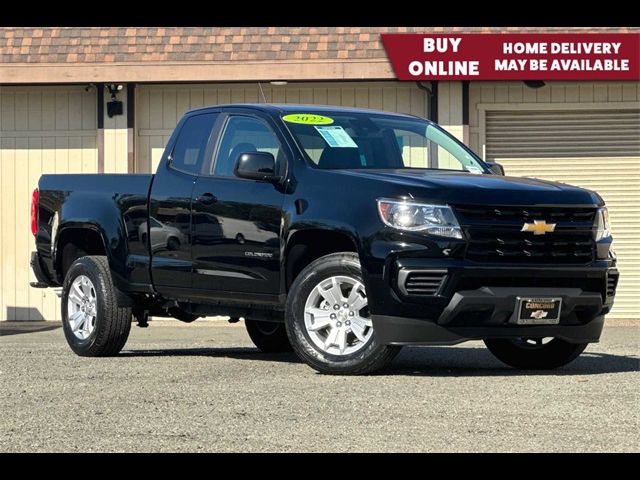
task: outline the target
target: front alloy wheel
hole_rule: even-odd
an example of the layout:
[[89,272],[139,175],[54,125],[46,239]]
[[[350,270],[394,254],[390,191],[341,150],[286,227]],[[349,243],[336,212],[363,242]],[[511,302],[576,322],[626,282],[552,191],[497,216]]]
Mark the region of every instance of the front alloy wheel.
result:
[[305,304],[305,326],[308,333],[315,346],[326,353],[336,355],[349,355],[357,352],[367,345],[373,335],[372,323],[368,313],[368,302],[363,284],[355,278],[344,276],[334,276],[320,282],[310,293]]
[[327,255],[316,260],[303,269],[292,284],[288,294],[285,315],[286,329],[291,345],[300,358],[313,368],[322,373],[343,374],[364,374],[374,372],[388,365],[398,352],[401,347],[386,345],[382,345],[377,342],[369,308],[369,302],[363,281],[358,255],[350,252],[341,252]]

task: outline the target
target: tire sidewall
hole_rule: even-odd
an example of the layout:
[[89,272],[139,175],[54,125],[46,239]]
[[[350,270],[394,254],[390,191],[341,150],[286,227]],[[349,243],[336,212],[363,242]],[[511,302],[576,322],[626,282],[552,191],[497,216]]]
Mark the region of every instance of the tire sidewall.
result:
[[[244,322],[247,333],[256,347],[264,353],[290,352],[292,349],[286,331],[285,324],[281,322],[274,322],[258,321],[245,318]],[[266,330],[262,328],[266,323],[270,328]]]
[[525,369],[553,369],[561,367],[575,360],[584,350],[588,344],[586,343],[570,343],[555,337],[549,343],[539,347],[535,347],[531,348],[521,345],[518,340],[510,339],[485,340],[485,344],[494,356],[504,363],[514,368]]
[[385,347],[377,343],[374,331],[366,346],[353,354],[341,356],[329,354],[320,350],[312,341],[305,326],[304,315],[305,306],[308,296],[319,283],[333,276],[349,276],[364,284],[359,261],[355,255],[342,254],[342,256],[329,259],[324,257],[313,262],[303,270],[293,283],[288,296],[285,317],[288,335],[291,343],[297,354],[313,367],[322,372],[343,373],[351,373],[380,353]]
[[[106,280],[99,270],[96,264],[88,257],[81,257],[72,264],[68,271],[64,281],[61,300],[62,322],[63,328],[67,342],[74,352],[80,354],[87,353],[92,350],[95,345],[100,342],[104,335],[105,323],[105,305],[104,300],[107,289]],[[74,280],[81,275],[85,275],[90,279],[94,286],[96,294],[96,315],[95,326],[89,337],[83,340],[77,337],[73,332],[69,323],[68,314],[68,299],[70,290]]]
[[[271,337],[279,334],[280,327],[285,326],[281,323],[276,322],[256,321],[253,326],[257,331],[261,335],[265,337]],[[251,324],[247,322],[245,318],[245,323],[249,325]],[[250,319],[249,322],[253,322]]]

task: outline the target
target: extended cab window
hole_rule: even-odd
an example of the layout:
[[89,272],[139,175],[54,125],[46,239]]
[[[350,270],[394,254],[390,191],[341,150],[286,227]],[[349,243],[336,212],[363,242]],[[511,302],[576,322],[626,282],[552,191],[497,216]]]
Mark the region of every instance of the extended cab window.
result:
[[214,164],[213,174],[217,176],[233,176],[234,165],[239,156],[244,153],[260,151],[271,153],[277,161],[281,151],[281,147],[277,137],[267,124],[260,119],[244,116],[231,116],[227,121]]
[[171,156],[172,158],[171,167],[184,172],[196,175],[200,172],[204,155],[217,114],[213,113],[192,116],[186,120],[180,131]]

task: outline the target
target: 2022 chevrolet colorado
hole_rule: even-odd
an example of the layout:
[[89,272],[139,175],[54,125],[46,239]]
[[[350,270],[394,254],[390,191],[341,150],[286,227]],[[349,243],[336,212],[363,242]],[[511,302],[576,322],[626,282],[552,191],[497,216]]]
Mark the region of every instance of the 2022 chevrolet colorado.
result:
[[404,344],[452,344],[480,338],[501,361],[519,368],[554,368],[570,362],[601,335],[604,319],[613,303],[618,276],[605,204],[597,193],[567,185],[531,179],[505,177],[500,165],[487,163],[434,123],[417,117],[368,110],[313,106],[260,104],[218,106],[191,111],[181,119],[167,145],[155,175],[43,175],[34,193],[31,219],[37,247],[31,258],[37,287],[62,286],[62,319],[67,342],[79,356],[117,355],[126,342],[133,317],[144,327],[149,316],[172,316],[187,323],[205,315],[227,315],[234,321],[243,316],[250,336],[259,349],[270,352],[292,349],[306,362],[320,372],[350,374],[373,372],[389,363]]

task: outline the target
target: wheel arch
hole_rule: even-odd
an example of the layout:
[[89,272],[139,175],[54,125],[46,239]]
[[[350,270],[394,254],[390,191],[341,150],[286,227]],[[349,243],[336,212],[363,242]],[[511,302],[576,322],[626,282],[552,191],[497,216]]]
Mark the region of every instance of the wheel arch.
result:
[[298,274],[308,265],[315,260],[325,255],[340,252],[352,252],[359,254],[358,242],[357,238],[353,233],[346,230],[341,230],[325,228],[307,228],[295,231],[289,238],[284,258],[284,271],[285,287],[287,292]]
[[100,227],[94,224],[79,224],[71,223],[60,227],[56,237],[54,253],[54,269],[60,283],[64,281],[65,274],[73,261],[84,255],[103,255],[107,257],[110,267],[112,266],[112,252],[107,248],[107,244],[104,233]]

